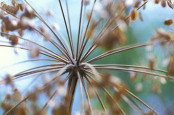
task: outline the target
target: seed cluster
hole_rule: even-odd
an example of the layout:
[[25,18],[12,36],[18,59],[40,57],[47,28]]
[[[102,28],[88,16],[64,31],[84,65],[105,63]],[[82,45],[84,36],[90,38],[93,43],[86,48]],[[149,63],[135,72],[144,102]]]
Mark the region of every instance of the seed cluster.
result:
[[[159,82],[153,84],[153,91],[160,94],[160,84],[165,84],[167,79],[174,79],[174,57],[173,49],[167,64],[166,70],[156,69],[156,62],[157,58],[153,55],[150,55],[146,66],[118,64],[94,64],[94,62],[109,56],[133,49],[149,46],[152,47],[150,51],[158,45],[164,48],[167,46],[173,46],[174,42],[174,37],[171,32],[169,32],[163,29],[158,29],[153,37],[146,43],[124,46],[129,40],[125,33],[127,28],[132,21],[140,20],[144,21],[142,12],[148,2],[147,0],[136,0],[129,4],[125,1],[111,0],[81,0],[79,22],[77,38],[74,37],[72,31],[69,4],[68,0],[58,0],[59,5],[62,15],[67,37],[66,39],[59,31],[57,24],[48,24],[45,20],[30,3],[28,0],[11,0],[11,3],[1,2],[0,12],[1,28],[1,36],[9,40],[9,42],[4,41],[0,41],[0,47],[7,47],[24,50],[30,53],[29,58],[31,59],[19,63],[34,62],[53,62],[31,68],[12,75],[7,74],[0,84],[11,88],[11,93],[7,94],[1,104],[1,108],[4,115],[46,115],[50,110],[52,115],[68,115],[72,114],[72,107],[76,90],[80,91],[81,97],[81,114],[90,115],[96,115],[100,114],[105,115],[111,115],[113,114],[122,115],[126,114],[124,109],[121,105],[122,102],[126,103],[135,113],[145,115],[157,115],[156,111],[142,100],[128,90],[129,86],[124,83],[119,77],[114,75],[109,72],[105,73],[105,71],[120,71],[130,73],[130,78],[133,83],[135,83],[139,77],[139,73],[145,78],[150,76],[157,77]],[[31,91],[26,90],[26,94],[24,94],[16,87],[15,80],[25,78],[28,76],[34,77],[34,81],[30,82],[33,84],[35,80],[37,85],[33,87]],[[173,4],[171,0],[154,0],[155,4],[161,3],[162,8],[167,6],[173,10]],[[90,58],[95,49],[105,49],[104,52],[94,57]],[[22,37],[27,33],[36,34],[38,35],[37,39],[27,38]],[[96,99],[102,109],[96,110],[94,105],[90,103],[94,99]],[[140,93],[143,89],[143,84],[137,82],[135,90]],[[55,51],[38,41],[40,39],[56,48],[56,51]],[[165,25],[170,26],[173,24],[173,19],[168,18],[164,22]],[[48,99],[43,101],[42,106],[38,105],[41,95],[43,95]],[[148,112],[143,111],[141,104],[148,109]],[[49,10],[45,15],[51,16],[53,13]],[[95,4],[100,4],[101,8],[97,9]],[[32,23],[36,20],[42,22],[38,24]],[[88,12],[87,8],[91,6],[93,7]],[[80,90],[76,88],[78,83]],[[41,76],[42,79],[36,80]],[[131,13],[127,13],[128,10]],[[83,94],[85,94],[85,100]]]

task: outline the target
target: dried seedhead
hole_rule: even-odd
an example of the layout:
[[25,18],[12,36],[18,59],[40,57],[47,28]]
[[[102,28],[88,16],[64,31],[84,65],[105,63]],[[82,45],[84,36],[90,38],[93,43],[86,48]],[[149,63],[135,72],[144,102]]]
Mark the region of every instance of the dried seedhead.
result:
[[[80,12],[78,27],[77,38],[75,38],[74,31],[72,31],[71,16],[71,11],[68,0],[58,0],[59,6],[64,24],[67,37],[60,33],[60,29],[63,29],[57,23],[49,24],[35,8],[30,4],[29,0],[13,0],[9,3],[4,0],[0,5],[1,37],[0,46],[24,50],[29,52],[29,59],[18,64],[29,62],[39,62],[41,65],[27,69],[11,75],[7,74],[5,78],[0,81],[0,84],[11,88],[11,93],[6,94],[2,101],[0,111],[2,110],[4,115],[46,115],[49,113],[53,115],[69,115],[73,113],[72,107],[75,96],[75,92],[78,90],[81,96],[81,106],[80,114],[91,115],[96,115],[100,114],[105,115],[123,115],[129,112],[122,106],[122,102],[126,104],[129,109],[135,113],[142,115],[157,115],[158,113],[129,90],[130,86],[121,78],[125,76],[121,74],[116,76],[110,72],[113,71],[120,71],[130,73],[130,79],[135,85],[135,90],[138,92],[143,92],[144,84],[139,80],[141,75],[143,80],[148,78],[151,82],[151,75],[154,79],[159,78],[153,85],[152,90],[157,93],[161,93],[160,84],[166,84],[168,79],[174,79],[171,75],[174,75],[174,54],[172,54],[167,67],[167,71],[158,69],[156,69],[156,57],[152,55],[148,60],[146,66],[119,64],[108,64],[104,61],[98,64],[97,61],[109,56],[133,49],[149,46],[155,46],[156,44],[162,46],[173,45],[174,41],[173,34],[163,29],[158,29],[153,37],[147,43],[128,45],[129,40],[126,34],[126,31],[132,21],[136,22],[139,17],[141,21],[144,21],[141,9],[145,9],[145,7],[148,2],[147,0],[136,0],[129,4],[124,0],[80,0],[80,10],[75,12]],[[15,83],[15,81],[22,78],[27,79],[27,76],[34,78],[29,85],[24,91],[24,93],[19,89]],[[173,4],[171,0],[154,0],[155,4],[161,3],[162,8],[167,6],[173,9]],[[173,24],[173,19],[165,19],[164,24],[169,26]],[[90,55],[98,49],[105,49],[103,53],[92,55]],[[45,13],[48,18],[54,16],[53,12],[49,10]],[[97,108],[92,102],[94,98],[102,109],[97,110]],[[148,110],[148,112],[143,110],[140,104],[144,105]],[[53,46],[56,49],[51,49],[48,44]],[[7,41],[3,38],[6,38],[10,41]],[[48,64],[44,62],[52,62]],[[44,95],[44,99],[40,98]],[[77,86],[81,89],[79,91]],[[38,102],[42,99],[41,103]],[[35,82],[36,84],[32,86]]]

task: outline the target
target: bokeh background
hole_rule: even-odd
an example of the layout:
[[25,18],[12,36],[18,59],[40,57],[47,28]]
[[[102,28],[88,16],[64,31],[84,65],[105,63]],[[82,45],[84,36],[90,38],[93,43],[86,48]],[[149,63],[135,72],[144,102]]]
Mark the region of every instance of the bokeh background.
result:
[[[161,115],[173,115],[174,111],[174,93],[173,89],[174,87],[174,83],[170,79],[164,84],[160,84],[159,92],[154,92],[154,85],[159,84],[159,79],[153,76],[149,76],[143,77],[145,76],[139,73],[136,81],[131,81],[129,73],[120,72],[116,71],[110,71],[115,75],[121,78],[123,82],[127,85],[129,90],[135,94],[144,101]],[[136,22],[131,22],[130,25],[125,32],[128,39],[127,43],[124,45],[142,43],[149,41],[150,39],[155,33],[158,28],[163,28],[169,31],[173,32],[174,26],[164,26],[164,20],[168,18],[174,19],[174,11],[168,7],[162,8],[160,4],[158,5],[154,4],[153,1],[148,2],[145,10],[141,9],[140,11],[143,17],[143,22],[139,18]],[[27,63],[17,65],[13,63],[19,62],[23,60],[27,60],[29,54],[25,51],[14,49],[0,47],[0,79],[3,79],[7,73],[12,74],[12,75],[22,70],[40,65],[43,65],[40,63]],[[31,0],[29,1],[32,5],[43,17],[49,24],[58,24],[58,30],[66,37],[66,33],[59,5],[57,0]],[[140,48],[138,49],[132,50],[117,54],[113,56],[108,57],[94,63],[108,63],[140,65],[148,66],[148,59],[150,54],[147,48]],[[70,18],[71,18],[73,38],[77,38],[78,26],[79,15],[80,9],[80,0],[69,0]],[[157,60],[156,68],[165,69],[167,68],[161,63],[169,56],[167,51],[157,46],[153,52],[154,56],[156,56]],[[32,90],[32,86],[36,85],[37,83],[30,84],[34,78],[27,77],[23,79],[18,80],[15,82],[18,87],[24,95],[27,86],[27,90]],[[78,85],[77,87],[73,108],[73,115],[78,114],[81,106],[79,100],[80,95]],[[10,88],[4,86],[0,86],[0,103],[4,97],[4,94],[10,92]],[[37,39],[38,35],[29,33],[24,36],[30,38],[34,40],[39,40]],[[104,49],[99,49],[89,57],[93,57],[98,54],[104,52]],[[45,15],[49,9],[53,12],[53,16],[49,17]],[[44,44],[51,49],[56,50],[49,44]],[[42,101],[45,97],[43,95],[40,99],[40,105],[42,105]],[[124,104],[121,105],[129,112],[128,107]],[[142,86],[141,90],[138,90],[137,87],[141,85]],[[90,11],[91,4],[86,11]],[[97,105],[94,100],[93,105],[97,107]],[[142,106],[146,112],[148,109]],[[96,9],[101,6],[97,4]],[[0,108],[0,114],[2,114],[2,110]],[[135,113],[127,113],[129,114],[135,115]],[[132,0],[126,0],[131,3]],[[0,39],[6,40],[4,38],[0,37]],[[62,1],[64,6],[66,4]]]

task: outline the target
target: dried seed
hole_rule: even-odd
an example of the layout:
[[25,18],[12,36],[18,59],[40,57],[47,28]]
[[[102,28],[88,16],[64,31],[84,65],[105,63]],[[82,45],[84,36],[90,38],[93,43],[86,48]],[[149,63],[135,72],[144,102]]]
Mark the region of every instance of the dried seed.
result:
[[152,71],[155,67],[156,63],[156,57],[152,55],[150,55],[149,58],[149,67]]
[[157,4],[161,1],[159,0],[154,0],[154,3]]
[[138,11],[135,9],[133,9],[130,14],[131,20],[135,21],[136,19],[137,21],[138,15]]
[[18,37],[16,36],[10,36],[9,39],[11,41],[11,45],[17,45],[18,43]]
[[161,5],[162,7],[166,7],[166,1],[165,0],[161,0]]
[[169,75],[174,75],[174,55],[172,55],[169,62],[167,69]]
[[164,24],[169,26],[173,24],[173,19],[166,19],[164,23]]

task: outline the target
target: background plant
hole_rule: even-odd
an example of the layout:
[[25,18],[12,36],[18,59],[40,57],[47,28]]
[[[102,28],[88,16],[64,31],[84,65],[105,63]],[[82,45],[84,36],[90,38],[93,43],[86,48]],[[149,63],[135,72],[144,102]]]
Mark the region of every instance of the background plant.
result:
[[[64,19],[65,17],[67,20],[63,20],[65,27],[64,31],[67,32],[67,42],[71,42],[66,44],[63,34],[56,30],[58,25],[53,25],[42,18],[41,14],[36,11],[31,4],[24,0],[26,5],[31,7],[26,7],[22,4],[13,0],[9,6],[4,2],[1,3],[1,17],[2,21],[1,30],[2,30],[1,35],[7,38],[10,41],[2,41],[2,47],[9,47],[22,49],[30,51],[30,57],[35,59],[28,60],[29,62],[36,61],[56,61],[56,63],[50,64],[44,64],[31,69],[29,69],[13,75],[6,75],[5,79],[1,83],[11,84],[10,85],[12,89],[12,94],[7,94],[5,99],[2,103],[1,106],[6,113],[12,112],[16,114],[27,114],[30,109],[33,113],[31,114],[45,113],[45,108],[54,96],[54,99],[53,104],[49,104],[49,108],[51,108],[52,114],[57,114],[61,112],[69,112],[65,114],[71,113],[71,107],[73,100],[74,91],[76,87],[76,80],[80,81],[81,94],[83,100],[82,87],[84,87],[84,93],[86,94],[88,106],[81,100],[83,106],[81,110],[87,114],[96,114],[89,101],[89,97],[94,97],[98,98],[100,104],[103,109],[105,114],[114,114],[112,113],[124,114],[124,111],[128,111],[127,108],[131,108],[138,114],[139,112],[144,114],[146,113],[139,105],[138,101],[148,108],[149,114],[152,113],[156,114],[155,110],[154,110],[126,89],[129,89],[129,85],[125,86],[116,76],[111,75],[111,71],[100,71],[100,75],[96,70],[97,69],[120,70],[130,72],[130,76],[133,81],[137,79],[137,73],[143,73],[144,77],[143,78],[138,74],[142,79],[146,79],[151,81],[149,77],[153,77],[156,76],[161,78],[154,81],[154,91],[159,92],[159,84],[165,83],[165,78],[173,79],[172,75],[173,73],[173,59],[172,50],[167,54],[171,56],[167,70],[167,71],[155,69],[155,57],[151,54],[148,59],[148,63],[144,63],[150,67],[141,66],[113,64],[112,60],[110,65],[105,59],[103,64],[99,61],[96,63],[91,65],[92,62],[119,52],[126,51],[126,54],[133,55],[127,50],[145,46],[153,46],[155,47],[160,46],[167,51],[172,48],[173,40],[173,35],[169,32],[159,28],[150,41],[149,42],[138,45],[125,46],[132,40],[127,39],[125,33],[125,29],[130,20],[135,21],[138,17],[139,10],[146,5],[147,1],[136,1],[131,4],[134,8],[127,5],[126,2],[120,1],[96,1],[101,2],[102,8],[93,12],[94,5],[97,4],[95,0],[91,1],[91,5],[87,5],[89,1],[82,1],[79,5],[81,9],[79,10],[80,14],[79,25],[75,37],[70,34],[74,34],[71,29],[70,23],[68,16],[65,12],[68,8],[66,3],[67,1],[64,2],[59,0],[60,10]],[[33,87],[34,91],[29,91],[23,98],[21,94],[16,88],[15,84],[12,80],[14,79],[25,78],[29,75],[41,72],[42,79],[46,72],[51,72],[54,71],[50,76],[51,81],[43,79],[43,83],[39,82],[42,87]],[[100,47],[104,48],[103,55],[96,56],[96,55],[90,57],[85,61],[88,52],[85,56],[85,51],[93,52],[93,49],[99,48],[95,53],[100,54],[99,50],[103,50]],[[44,106],[40,108],[37,104],[39,99],[38,96],[46,93],[46,98],[48,98]],[[39,39],[41,35],[47,43],[32,37],[27,38],[21,37],[28,33],[39,35]],[[164,8],[168,4],[169,8],[173,8],[171,1],[157,1],[154,3],[160,3]],[[59,49],[60,53],[57,53],[57,50],[44,47],[51,44]],[[167,25],[172,25],[173,21],[172,19],[168,19],[163,23]],[[95,89],[103,89],[104,92],[97,94]],[[137,91],[141,90],[142,85],[140,82],[137,86]],[[39,55],[45,55],[51,58],[45,60]],[[129,107],[122,108],[120,104],[128,104]],[[43,24],[33,24],[30,22],[43,22]],[[116,73],[120,77],[125,76],[124,74]],[[90,7],[87,15],[85,8]],[[121,59],[118,63],[125,62],[125,59]],[[26,100],[30,100],[28,104],[23,103]],[[127,64],[133,64],[128,59]],[[59,75],[66,79],[59,79]],[[69,80],[69,85],[64,81]],[[63,10],[62,3],[63,2],[65,6]],[[140,13],[139,15],[141,20],[143,20]],[[106,95],[101,97],[105,91]],[[90,86],[87,93],[87,86]],[[132,9],[129,14],[129,8]],[[47,15],[52,14],[49,11]],[[129,29],[127,34],[130,35]],[[126,78],[122,80],[126,82]],[[59,96],[55,96],[58,92]],[[89,78],[92,80],[89,83]],[[8,45],[9,42],[12,46]],[[62,75],[66,72],[65,76]],[[66,92],[66,86],[68,87]],[[70,109],[66,109],[67,106]]]

